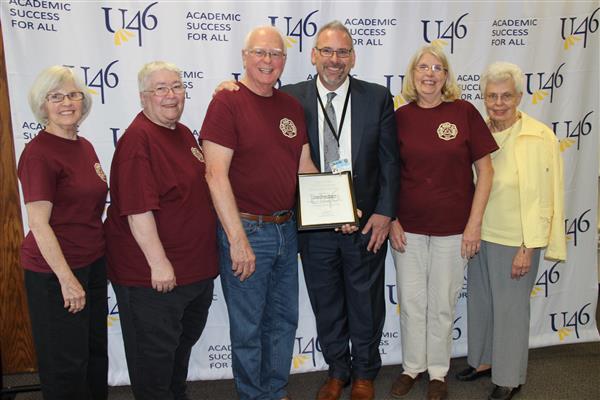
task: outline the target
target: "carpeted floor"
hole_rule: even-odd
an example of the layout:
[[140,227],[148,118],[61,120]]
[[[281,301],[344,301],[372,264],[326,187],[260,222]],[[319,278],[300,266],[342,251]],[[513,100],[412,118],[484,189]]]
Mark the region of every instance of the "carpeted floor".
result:
[[[534,349],[529,352],[528,381],[514,398],[521,400],[600,400],[600,342],[592,342]],[[448,376],[449,399],[459,400],[486,399],[492,388],[492,384],[489,378],[482,378],[474,382],[461,382],[455,379],[455,374],[467,367],[466,357],[452,359]],[[189,382],[188,395],[191,400],[234,400],[238,398],[235,391],[233,380]],[[327,377],[327,372],[317,372],[291,375],[288,390],[293,400],[311,400],[315,398],[317,390]],[[376,400],[390,400],[389,391],[393,382],[402,369],[400,365],[382,367],[376,382]],[[39,383],[37,374],[20,374],[18,375],[5,375],[3,385],[7,387],[35,384]],[[109,400],[132,400],[133,396],[129,386],[109,388]],[[403,400],[425,399],[427,390],[427,380],[421,379]],[[40,392],[18,393],[15,397],[3,396],[1,400],[43,400]],[[600,326],[600,300],[596,314],[597,326]],[[351,388],[347,388],[342,399],[349,399]]]
[[[523,400],[596,400],[600,399],[600,342],[588,343],[551,347],[531,350],[527,383],[515,398]],[[449,399],[486,399],[492,385],[488,377],[471,383],[459,382],[453,376],[467,366],[465,357],[452,360],[449,376]],[[191,400],[237,400],[233,380],[190,382],[188,392]],[[289,393],[294,400],[303,400],[314,399],[319,386],[326,378],[326,371],[292,375],[290,379]],[[391,399],[388,393],[392,383],[401,370],[401,365],[383,367],[376,381],[376,399]],[[37,375],[33,374],[4,376],[4,386],[11,386],[37,383]],[[129,400],[133,398],[129,387],[112,387],[109,396],[110,400]],[[425,398],[427,387],[427,380],[420,380],[413,389],[404,399],[408,400]],[[42,400],[41,393],[19,393],[15,400]],[[349,387],[345,392],[343,398],[349,398]]]

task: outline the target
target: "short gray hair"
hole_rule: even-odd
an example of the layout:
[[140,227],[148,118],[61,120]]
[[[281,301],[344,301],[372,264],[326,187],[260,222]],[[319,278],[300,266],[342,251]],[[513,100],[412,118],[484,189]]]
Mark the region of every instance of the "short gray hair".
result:
[[263,26],[258,26],[252,29],[246,36],[244,40],[244,46],[243,50],[249,50],[250,40],[253,34],[260,30],[266,30],[271,31],[275,33],[279,36],[282,46],[283,54],[287,54],[287,50],[284,38],[282,34],[279,29],[271,25],[261,25]]
[[28,101],[32,112],[38,122],[44,125],[48,125],[48,114],[45,106],[46,102],[46,97],[49,93],[58,89],[62,86],[68,83],[73,83],[77,90],[84,93],[84,97],[82,103],[82,115],[78,123],[84,120],[90,112],[92,104],[92,98],[88,92],[87,88],[81,79],[74,73],[73,69],[65,66],[56,65],[45,69],[40,72],[33,83],[28,95]]
[[512,79],[515,89],[519,94],[523,94],[524,79],[524,75],[520,67],[515,64],[507,62],[496,62],[489,65],[486,69],[480,81],[480,87],[482,95],[485,96],[485,94],[488,82],[495,83],[503,82]]
[[314,43],[314,47],[317,47],[319,38],[322,33],[329,30],[339,31],[344,33],[350,38],[351,47],[349,48],[353,48],[353,41],[351,33],[348,29],[343,23],[338,20],[333,20],[322,26],[321,26],[319,30],[315,36]]
[[147,63],[142,67],[138,73],[138,88],[140,93],[141,93],[148,89],[148,81],[150,76],[155,72],[164,70],[173,72],[181,76],[182,71],[173,63],[162,61],[153,61],[148,63]]

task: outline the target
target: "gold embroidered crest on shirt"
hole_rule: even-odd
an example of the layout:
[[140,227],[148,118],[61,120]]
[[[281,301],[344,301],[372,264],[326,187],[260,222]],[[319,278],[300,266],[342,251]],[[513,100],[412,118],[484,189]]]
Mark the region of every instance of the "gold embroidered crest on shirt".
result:
[[284,136],[289,137],[287,138],[292,138],[296,137],[297,133],[297,129],[293,121],[287,118],[282,118],[284,119],[281,119],[279,127]]
[[202,153],[198,148],[194,147],[192,147],[191,150],[192,153],[199,161],[204,163],[205,162],[204,157]]
[[100,178],[100,179],[106,183],[107,183],[107,179],[105,174],[102,168],[100,163],[95,163],[94,166],[95,171]]
[[439,125],[437,131],[438,137],[443,140],[448,141],[454,139],[455,139],[458,134],[458,130],[456,126],[456,125],[453,124],[448,122],[444,122]]

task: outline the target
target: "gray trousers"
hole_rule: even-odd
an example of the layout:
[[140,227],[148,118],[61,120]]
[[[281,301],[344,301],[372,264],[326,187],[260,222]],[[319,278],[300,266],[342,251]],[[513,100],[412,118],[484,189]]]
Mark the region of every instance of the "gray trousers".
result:
[[511,279],[512,260],[519,247],[508,246],[482,241],[479,253],[469,262],[468,275],[468,364],[475,368],[482,364],[492,364],[492,382],[498,386],[515,387],[525,383],[528,358],[528,353],[530,318],[530,295],[537,275],[540,253],[539,249],[534,250],[530,271],[520,279]]

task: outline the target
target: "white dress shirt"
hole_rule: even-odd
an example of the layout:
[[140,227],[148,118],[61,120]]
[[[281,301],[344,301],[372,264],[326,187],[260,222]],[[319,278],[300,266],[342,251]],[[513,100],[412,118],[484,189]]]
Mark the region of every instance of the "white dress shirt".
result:
[[[348,102],[346,113],[341,132],[339,136],[339,151],[340,159],[346,158],[351,166],[352,164],[351,139],[351,97]],[[345,101],[349,88],[350,80],[348,76],[343,84],[335,90],[336,96],[333,98],[332,103],[336,116],[337,130],[341,121]],[[321,172],[325,172],[324,157],[324,134],[323,129],[325,121],[324,113],[322,108],[318,103],[317,107],[318,111],[318,122],[320,158]],[[325,87],[317,76],[317,89],[323,103],[324,108],[327,102],[327,94],[332,92]]]

